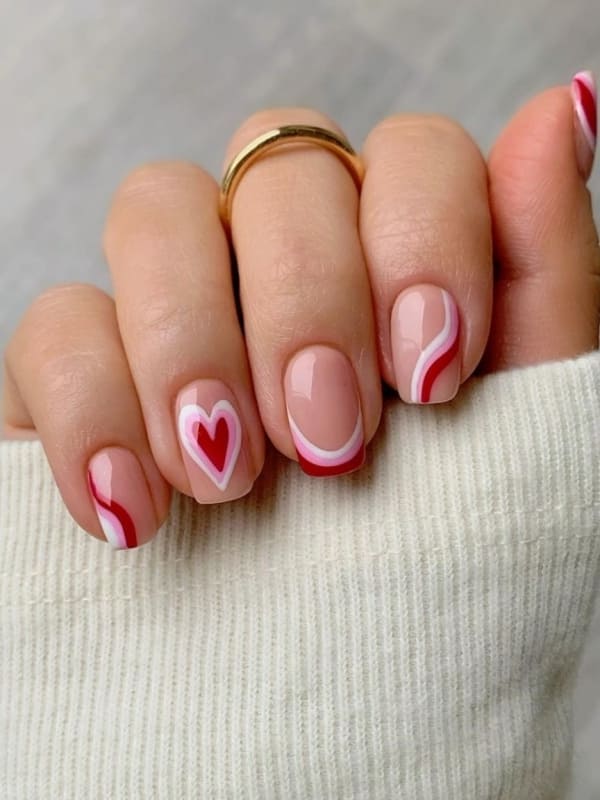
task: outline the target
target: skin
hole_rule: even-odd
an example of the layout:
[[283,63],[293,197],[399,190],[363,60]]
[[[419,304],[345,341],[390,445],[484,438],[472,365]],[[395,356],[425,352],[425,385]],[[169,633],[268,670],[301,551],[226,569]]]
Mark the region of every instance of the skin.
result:
[[[381,379],[396,389],[389,316],[400,291],[429,283],[447,288],[457,302],[461,321],[460,384],[473,375],[569,357],[597,348],[600,311],[600,250],[586,184],[594,157],[577,126],[569,88],[563,85],[538,95],[516,114],[499,137],[486,163],[471,137],[457,124],[440,116],[391,115],[372,128],[361,153],[367,169],[360,196],[342,162],[322,148],[298,144],[279,149],[253,164],[239,185],[232,207],[232,244],[236,254],[244,331],[236,313],[228,241],[217,214],[218,184],[203,168],[184,162],[151,163],[130,173],[115,193],[103,240],[114,287],[114,300],[96,287],[78,284],[53,287],[39,296],[25,313],[8,346],[4,359],[3,422],[5,438],[40,438],[66,506],[78,524],[98,539],[104,539],[85,480],[88,461],[105,446],[123,447],[137,456],[147,482],[154,524],[143,540],[150,540],[168,512],[171,488],[193,495],[177,436],[174,413],[179,392],[198,378],[223,381],[233,394],[246,432],[244,442],[250,488],[263,466],[266,436],[287,457],[297,459],[286,412],[283,377],[288,363],[302,348],[325,345],[341,352],[353,369],[367,443],[377,430],[382,406]],[[228,144],[224,165],[251,139],[276,125],[301,121],[341,131],[333,121],[311,108],[281,108],[261,111],[245,121]]]

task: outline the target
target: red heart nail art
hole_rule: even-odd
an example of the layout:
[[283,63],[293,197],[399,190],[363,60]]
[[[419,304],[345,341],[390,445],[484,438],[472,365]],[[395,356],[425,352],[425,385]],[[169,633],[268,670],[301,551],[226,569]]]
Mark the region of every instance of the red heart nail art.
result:
[[209,415],[201,406],[194,404],[184,405],[179,412],[178,423],[179,436],[187,453],[222,492],[226,489],[236,464],[241,448],[241,425],[238,415],[229,401],[220,399],[213,407]]
[[218,472],[222,472],[225,464],[227,453],[227,448],[229,441],[229,428],[224,417],[220,417],[217,421],[214,437],[200,420],[195,426],[197,443],[214,465]]

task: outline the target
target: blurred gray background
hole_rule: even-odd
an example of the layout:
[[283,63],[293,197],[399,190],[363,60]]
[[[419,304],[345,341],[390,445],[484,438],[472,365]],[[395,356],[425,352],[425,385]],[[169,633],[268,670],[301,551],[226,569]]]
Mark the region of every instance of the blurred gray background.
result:
[[[566,83],[577,69],[592,68],[600,75],[600,0],[456,0],[397,0],[318,0],[290,3],[272,0],[221,3],[204,0],[69,0],[65,2],[34,0],[0,0],[0,172],[4,188],[0,201],[0,351],[25,307],[43,287],[62,281],[89,281],[110,289],[100,247],[100,235],[111,194],[124,174],[144,160],[171,157],[196,160],[218,177],[227,139],[248,114],[265,106],[311,105],[335,117],[357,149],[379,117],[400,110],[438,111],[459,119],[486,151],[517,106],[534,92],[556,83]],[[600,608],[594,622],[576,692],[576,800],[600,800]],[[598,207],[600,176],[598,168],[591,184]]]

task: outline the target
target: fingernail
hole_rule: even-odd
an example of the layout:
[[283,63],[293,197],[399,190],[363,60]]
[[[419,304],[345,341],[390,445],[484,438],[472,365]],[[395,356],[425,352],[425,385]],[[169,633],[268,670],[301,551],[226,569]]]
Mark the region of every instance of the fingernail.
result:
[[391,316],[391,341],[394,369],[398,391],[403,401],[411,403],[436,403],[448,401],[455,396],[459,388],[461,367],[459,345],[459,316],[456,304],[449,292],[436,286],[425,284],[402,291],[394,303]]
[[332,476],[351,472],[361,467],[365,460],[365,449],[362,416],[357,386],[353,369],[348,359],[340,352],[330,347],[320,345],[307,348],[296,354],[289,363],[284,378],[284,390],[290,429],[301,467],[308,474],[314,476]]
[[595,154],[597,139],[597,91],[594,75],[589,71],[581,71],[574,76],[571,83],[571,89],[574,105],[576,121],[576,150],[579,170],[586,182],[591,173]]
[[131,451],[117,447],[110,447],[102,450],[93,456],[88,465],[88,484],[96,512],[106,540],[115,548],[122,549],[134,548],[148,541],[155,535],[157,528],[153,503],[145,476],[139,461]]
[[248,493],[254,482],[240,415],[234,395],[222,381],[206,379],[193,382],[179,393],[176,405],[177,429],[182,455],[194,497],[200,503],[217,503],[238,498]]

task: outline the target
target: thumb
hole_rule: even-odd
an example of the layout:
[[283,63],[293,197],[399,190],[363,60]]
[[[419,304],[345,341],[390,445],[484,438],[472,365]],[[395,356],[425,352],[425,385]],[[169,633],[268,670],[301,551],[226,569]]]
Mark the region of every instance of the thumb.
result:
[[590,73],[578,73],[571,85],[553,88],[535,97],[520,110],[501,134],[490,155],[488,165],[495,254],[497,268],[491,333],[481,371],[491,371],[574,356],[598,347],[600,312],[600,250],[586,183],[592,168],[596,139],[597,102],[594,80]]

